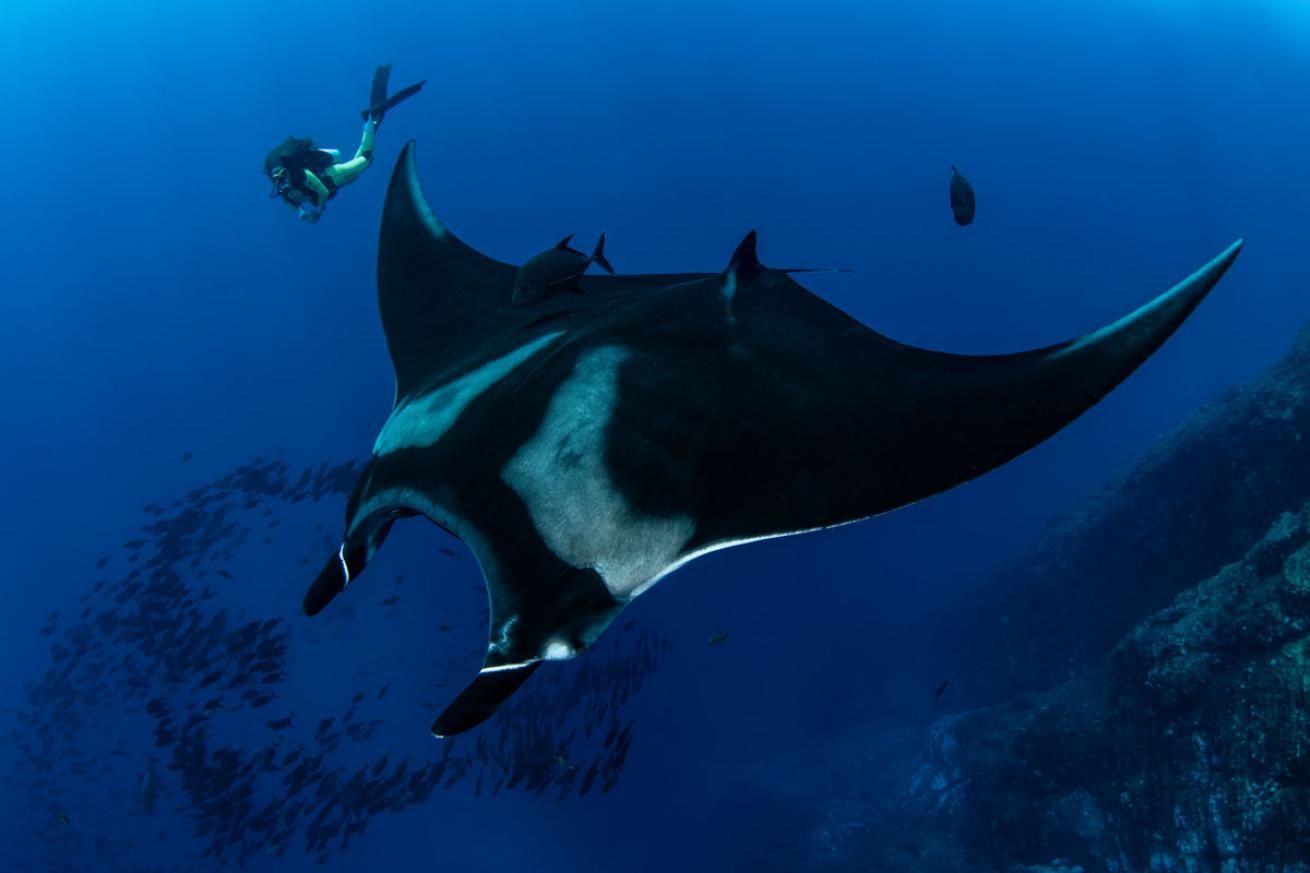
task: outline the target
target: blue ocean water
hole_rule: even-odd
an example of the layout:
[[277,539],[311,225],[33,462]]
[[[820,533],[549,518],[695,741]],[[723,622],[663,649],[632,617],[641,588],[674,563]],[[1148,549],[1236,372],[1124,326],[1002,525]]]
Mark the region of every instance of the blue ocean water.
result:
[[[1115,319],[1167,288],[1241,235],[1250,242],[1240,268],[1145,367],[1097,408],[1038,449],[976,482],[876,521],[717,553],[680,571],[623,614],[670,649],[622,707],[636,734],[616,785],[604,795],[473,794],[469,778],[401,811],[371,814],[367,830],[315,869],[624,870],[787,868],[805,822],[772,799],[794,784],[840,770],[849,738],[918,717],[939,677],[925,620],[1033,537],[1050,516],[1129,463],[1197,405],[1274,361],[1310,312],[1305,296],[1310,9],[1294,1],[1186,2],[666,3],[640,9],[596,2],[179,4],[15,0],[0,23],[0,101],[8,110],[0,360],[7,398],[1,730],[35,744],[45,769],[37,785],[19,742],[0,744],[3,869],[201,870],[215,868],[194,802],[140,707],[179,692],[167,680],[121,706],[59,707],[60,740],[34,736],[26,687],[59,666],[41,629],[52,610],[71,619],[98,578],[127,570],[119,544],[138,536],[143,504],[168,504],[257,457],[284,460],[291,468],[365,458],[392,396],[393,377],[376,311],[373,255],[390,166],[411,137],[432,209],[465,240],[503,261],[520,262],[571,231],[587,245],[602,230],[619,271],[719,270],[744,232],[757,228],[765,262],[853,268],[802,283],[877,331],[915,345],[971,353],[1012,351],[1057,342]],[[280,505],[270,544],[240,548],[210,610],[287,623],[290,683],[266,709],[224,708],[223,740],[252,754],[271,742],[263,722],[292,712],[308,733],[366,688],[378,729],[343,752],[347,775],[388,755],[416,769],[442,757],[422,702],[449,700],[477,665],[444,666],[482,638],[476,570],[466,557],[433,562],[454,541],[414,521],[397,529],[350,621],[321,632],[298,615],[301,593],[330,549],[301,564],[315,523],[338,528],[345,493],[314,502]],[[376,166],[339,196],[316,226],[266,198],[263,154],[289,133],[352,152],[373,65],[394,62],[396,83],[427,78],[425,91],[390,114],[378,134]],[[313,869],[320,853],[304,850],[303,821],[293,839],[255,848],[246,869]],[[978,189],[978,222],[964,231],[951,223],[945,189],[955,163]],[[153,816],[139,809],[137,781],[149,754],[158,755],[159,805]],[[260,785],[271,810],[296,803],[278,774]],[[397,573],[408,574],[399,612],[379,606]],[[74,748],[96,760],[73,768]]]

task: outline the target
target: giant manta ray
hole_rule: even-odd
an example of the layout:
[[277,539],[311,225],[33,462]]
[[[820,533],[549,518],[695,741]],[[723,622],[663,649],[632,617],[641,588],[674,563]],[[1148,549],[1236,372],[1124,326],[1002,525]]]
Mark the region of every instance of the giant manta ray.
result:
[[569,658],[586,651],[630,600],[691,559],[728,546],[840,525],[893,510],[975,478],[1036,446],[1087,410],[1149,357],[1194,309],[1236,259],[1241,240],[1185,281],[1116,323],[1068,342],[1018,354],[964,357],[902,345],[862,325],[757,258],[754,232],[741,242],[723,272],[583,277],[580,291],[527,306],[510,305],[517,267],[489,258],[459,240],[432,214],[418,185],[412,141],[393,171],[380,231],[378,301],[396,378],[394,405],[347,507],[344,540],[306,594],[304,610],[312,616],[361,574],[397,518],[422,515],[470,545],[486,578],[490,607],[489,639],[483,669],[432,725],[437,737],[465,731],[489,717],[544,661]]

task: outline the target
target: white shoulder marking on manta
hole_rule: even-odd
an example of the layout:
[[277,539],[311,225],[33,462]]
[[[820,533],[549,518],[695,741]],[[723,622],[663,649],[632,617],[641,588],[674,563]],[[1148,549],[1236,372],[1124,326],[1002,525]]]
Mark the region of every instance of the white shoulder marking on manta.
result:
[[343,589],[349,585],[351,581],[351,574],[346,560],[344,554],[345,543],[343,542],[339,549],[338,556],[342,569],[344,577]]
[[730,326],[736,326],[735,310],[733,303],[738,283],[737,268],[733,267],[727,271],[721,291],[724,299],[727,320]]
[[629,353],[620,347],[603,347],[586,353],[552,399],[539,431],[517,452],[502,471],[502,478],[524,501],[542,541],[562,560],[575,567],[592,567],[599,573],[610,592],[620,600],[634,596],[678,558],[696,528],[690,516],[656,517],[637,514],[613,485],[604,463],[607,434],[618,396],[618,370]]
[[564,335],[563,331],[549,333],[424,394],[407,400],[395,407],[378,435],[373,452],[376,457],[402,449],[433,446],[453,425],[469,404],[494,384],[504,378],[527,359]]

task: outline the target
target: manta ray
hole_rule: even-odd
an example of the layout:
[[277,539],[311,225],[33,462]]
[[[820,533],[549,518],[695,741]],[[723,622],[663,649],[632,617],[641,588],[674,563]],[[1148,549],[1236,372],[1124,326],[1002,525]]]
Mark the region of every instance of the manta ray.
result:
[[431,210],[419,186],[412,140],[397,161],[386,197],[378,250],[377,289],[381,319],[395,373],[395,400],[346,508],[343,540],[307,592],[303,610],[312,616],[358,579],[397,519],[421,515],[468,544],[486,577],[490,632],[481,672],[435,721],[432,734],[449,737],[485,721],[544,662],[575,657],[588,649],[629,602],[690,560],[730,546],[842,525],[894,510],[980,476],[1040,444],[1095,404],[1146,360],[1192,312],[1239,255],[1240,240],[1176,287],[1108,326],[1068,342],[1016,354],[965,356],[912,347],[881,336],[799,285],[789,272],[761,264],[753,231],[745,236],[720,272],[583,276],[577,294],[559,295],[525,307],[512,304],[517,267],[482,254],[453,235]]

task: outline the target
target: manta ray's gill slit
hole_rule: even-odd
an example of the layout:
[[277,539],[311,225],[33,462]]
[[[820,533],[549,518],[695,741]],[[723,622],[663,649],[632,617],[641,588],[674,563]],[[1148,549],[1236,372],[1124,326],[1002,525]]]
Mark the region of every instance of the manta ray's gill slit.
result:
[[[353,622],[346,608],[334,608],[312,627],[282,619],[292,599],[266,596],[283,574],[287,545],[308,547],[302,566],[329,548],[344,557],[336,538],[315,522],[325,501],[344,501],[361,471],[356,462],[327,462],[299,470],[262,458],[191,490],[171,503],[149,505],[142,535],[123,544],[127,556],[117,576],[107,554],[99,580],[77,599],[81,615],[62,622],[53,614],[42,634],[51,638],[51,669],[29,683],[23,733],[12,744],[19,761],[8,777],[12,790],[24,792],[30,809],[66,809],[75,826],[33,823],[37,852],[52,852],[71,843],[100,859],[107,869],[138,869],[142,858],[126,837],[147,827],[152,809],[78,799],[79,788],[132,793],[147,753],[157,755],[160,799],[175,804],[192,825],[152,844],[153,862],[175,869],[209,869],[302,851],[321,861],[351,845],[377,815],[398,813],[456,786],[477,796],[512,791],[555,794],[555,799],[612,789],[620,775],[633,731],[624,700],[657,666],[655,656],[671,649],[661,634],[613,633],[596,657],[530,688],[485,727],[488,744],[450,741],[435,755],[425,743],[416,744],[417,753],[397,759],[392,742],[377,743],[391,709],[419,705],[405,698],[432,694],[417,665],[399,672],[361,671],[354,681],[396,690],[380,705],[381,693],[350,696],[355,688],[303,674],[296,662],[323,664],[319,657],[293,658],[292,651],[359,651],[366,628]],[[443,653],[438,669],[453,672],[477,652]],[[552,762],[557,753],[578,764],[572,776]],[[52,855],[30,869],[63,869]],[[395,681],[407,672],[415,674],[413,689]],[[344,711],[315,708],[326,699]]]
[[618,390],[618,370],[631,354],[621,346],[606,346],[588,351],[577,361],[573,372],[555,391],[538,432],[519,449],[502,471],[502,479],[523,499],[538,534],[554,554],[571,567],[595,569],[612,595],[623,602],[676,559],[694,532],[694,521],[687,515],[657,517],[638,514],[615,486],[606,466],[606,443],[616,404],[623,402]]

